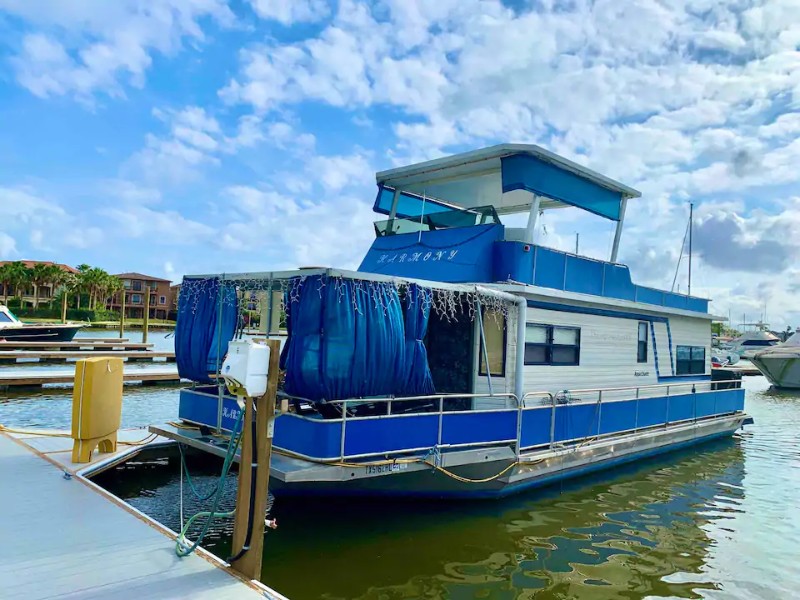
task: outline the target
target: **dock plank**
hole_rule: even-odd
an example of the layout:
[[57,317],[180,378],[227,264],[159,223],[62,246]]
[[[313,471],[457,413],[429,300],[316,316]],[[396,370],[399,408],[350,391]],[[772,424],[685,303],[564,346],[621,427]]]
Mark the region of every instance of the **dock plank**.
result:
[[153,347],[153,343],[130,342],[114,340],[106,341],[74,341],[60,342],[54,341],[50,342],[44,341],[0,341],[0,350],[48,349],[60,348],[65,349],[87,349],[109,351],[119,348],[130,350],[138,350],[149,349]]
[[[6,372],[0,371],[0,388],[30,386],[39,386],[49,384],[72,384],[74,380],[74,371],[55,370],[51,371],[38,371],[26,373],[21,369],[14,372]],[[123,380],[127,382],[140,381],[144,383],[154,382],[177,382],[181,379],[175,367],[170,369],[132,370],[123,373]]]
[[82,351],[78,350],[56,351],[12,350],[0,350],[0,360],[9,361],[14,361],[27,359],[50,360],[66,360],[95,357],[110,356],[140,360],[147,359],[164,358],[172,361],[175,357],[175,352],[167,351],[135,350],[131,351],[115,350],[100,350]]
[[[86,598],[190,598],[222,600],[237,598],[281,598],[278,594],[261,591],[236,577],[212,559],[195,554],[181,559],[173,551],[174,541],[119,501],[114,502],[102,492],[75,476],[65,481],[59,468],[5,434],[0,433],[0,479],[6,483],[0,498],[0,539],[14,539],[14,544],[0,544],[0,579],[3,583],[3,599]],[[36,498],[47,499],[47,503],[31,502]],[[71,440],[61,438],[66,445]]]

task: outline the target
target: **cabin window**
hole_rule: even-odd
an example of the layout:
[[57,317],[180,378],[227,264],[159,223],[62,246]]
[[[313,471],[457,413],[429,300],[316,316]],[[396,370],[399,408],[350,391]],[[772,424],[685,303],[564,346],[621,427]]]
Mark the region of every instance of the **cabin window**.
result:
[[[506,324],[504,314],[489,310],[483,310],[483,327],[489,366],[489,374],[494,377],[505,377],[506,350]],[[481,343],[479,358],[479,376],[487,376],[485,352]]]
[[638,325],[637,359],[637,363],[646,363],[648,360],[648,322],[639,322]]
[[580,357],[580,328],[533,324],[527,324],[526,329],[525,352],[525,365],[578,365]]
[[11,323],[9,322],[14,322],[13,319],[4,313],[0,312],[0,322]]
[[677,346],[676,351],[676,374],[680,375],[705,374],[705,347],[681,346]]

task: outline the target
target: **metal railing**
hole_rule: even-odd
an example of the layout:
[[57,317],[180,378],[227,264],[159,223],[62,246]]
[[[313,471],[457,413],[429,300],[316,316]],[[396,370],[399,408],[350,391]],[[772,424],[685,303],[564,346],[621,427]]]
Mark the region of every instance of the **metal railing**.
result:
[[[379,452],[354,455],[346,455],[345,451],[347,422],[357,420],[373,420],[377,419],[411,417],[434,414],[430,411],[425,411],[397,414],[392,414],[392,407],[398,403],[427,401],[428,400],[438,401],[438,410],[434,413],[438,416],[436,447],[442,447],[442,433],[444,414],[457,414],[519,410],[520,403],[515,394],[511,393],[499,393],[497,394],[446,394],[404,397],[390,397],[365,400],[348,399],[329,401],[329,405],[341,405],[341,426],[340,458],[360,458],[395,453],[406,453],[422,449],[416,449],[388,452]],[[471,408],[467,410],[445,410],[445,401],[484,399],[498,399],[513,400],[515,407],[499,409],[495,408]],[[347,411],[348,403],[359,405],[377,403],[387,403],[387,415],[357,416],[348,417]],[[514,440],[498,440],[491,443],[507,443]],[[477,443],[459,445],[463,447],[469,445],[479,445]],[[482,446],[487,442],[481,442]]]
[[[694,422],[719,416],[715,407],[711,414],[697,418],[697,396],[713,392],[733,389],[729,387],[719,389],[720,385],[742,386],[740,380],[720,381],[701,381],[621,387],[566,390],[555,393],[544,391],[528,392],[520,399],[513,393],[479,394],[439,394],[420,396],[333,400],[326,404],[340,406],[341,429],[338,459],[327,459],[331,461],[394,455],[430,450],[430,447],[410,448],[354,454],[346,453],[347,428],[348,422],[386,419],[400,419],[428,415],[437,417],[436,448],[468,447],[512,444],[517,457],[525,450],[540,447],[555,447],[609,436],[660,428],[666,429],[670,424]],[[516,412],[516,429],[514,438],[458,444],[443,444],[442,436],[444,419],[447,415]],[[556,440],[556,415],[560,407],[566,408],[577,405],[596,405],[596,411],[590,422],[593,428],[586,435]],[[635,401],[635,414],[632,428],[602,433],[602,408],[604,404]],[[523,414],[531,411],[550,411],[549,442],[522,446],[522,433]],[[639,407],[641,402],[658,398],[667,398],[663,421],[653,425],[639,426]],[[693,394],[693,418],[669,421],[670,397],[683,396]],[[386,404],[386,414],[360,416],[353,414],[349,407],[353,408],[367,404]],[[415,410],[399,413],[392,411],[404,403],[431,401],[436,406],[435,410]],[[494,407],[483,408],[474,406],[474,400],[503,400],[507,406],[502,408]],[[456,400],[473,400],[472,408],[447,410],[447,402]],[[625,394],[624,398],[608,398],[613,394]],[[587,394],[597,395],[585,400]]]

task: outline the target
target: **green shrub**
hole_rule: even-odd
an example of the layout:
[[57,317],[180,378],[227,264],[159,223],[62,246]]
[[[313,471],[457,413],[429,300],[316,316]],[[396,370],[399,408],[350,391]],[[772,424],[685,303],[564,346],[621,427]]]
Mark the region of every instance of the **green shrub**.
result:
[[[77,309],[71,308],[67,310],[67,319],[74,321],[88,321],[92,322],[116,320],[120,317],[118,312],[101,309],[92,310],[88,309]],[[60,320],[61,316],[61,306],[43,306],[36,309],[29,307],[22,308],[14,307],[9,302],[9,307],[20,319],[33,318]]]

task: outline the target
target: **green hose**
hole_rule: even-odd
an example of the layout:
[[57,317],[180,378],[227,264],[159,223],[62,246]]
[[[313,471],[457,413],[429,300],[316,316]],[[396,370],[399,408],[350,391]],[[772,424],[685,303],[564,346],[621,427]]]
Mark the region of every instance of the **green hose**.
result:
[[[213,498],[212,506],[210,511],[202,511],[192,516],[182,528],[176,541],[176,546],[175,550],[178,557],[184,557],[194,552],[201,543],[216,518],[232,518],[236,511],[222,512],[217,511],[224,489],[224,484],[241,440],[243,428],[240,427],[245,411],[243,407],[238,416],[233,429],[234,433],[239,429],[239,434],[234,442],[232,435],[223,463],[222,469]],[[203,516],[207,517],[202,529],[197,539],[191,546],[187,546],[185,535],[192,523]]]

